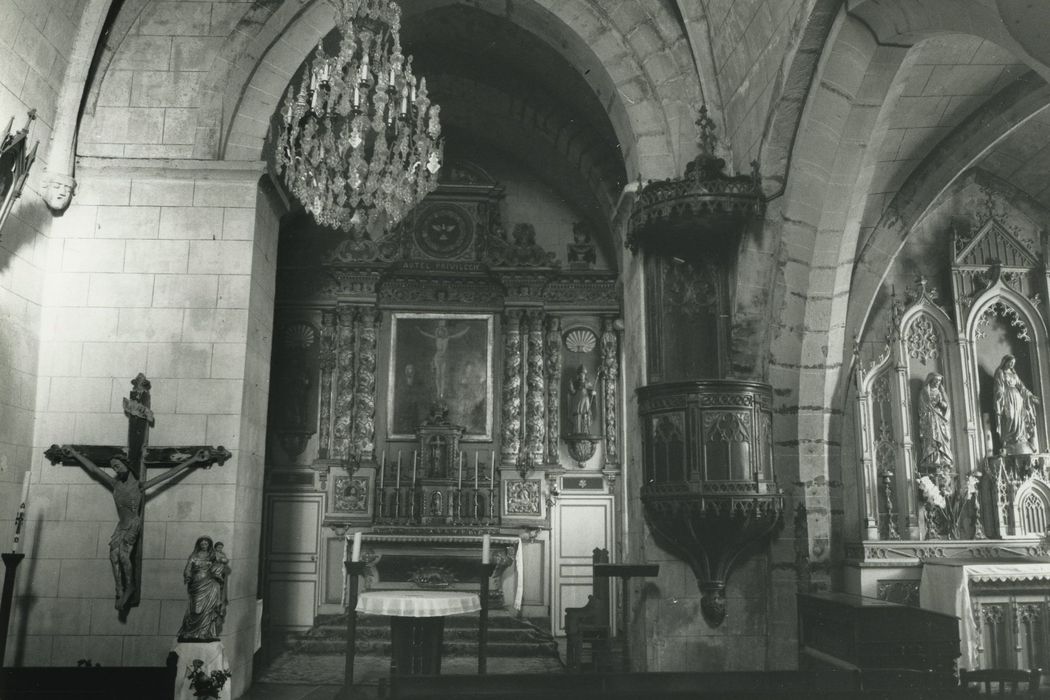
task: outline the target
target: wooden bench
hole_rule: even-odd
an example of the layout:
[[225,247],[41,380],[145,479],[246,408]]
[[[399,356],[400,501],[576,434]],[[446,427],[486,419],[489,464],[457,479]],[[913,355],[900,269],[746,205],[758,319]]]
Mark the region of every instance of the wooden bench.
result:
[[[584,648],[590,651],[591,666],[593,670],[611,670],[610,648],[611,630],[609,615],[610,585],[610,578],[594,575],[591,594],[585,606],[565,609],[565,626],[567,642],[566,661],[567,667],[573,670],[580,670],[583,666]],[[594,548],[592,556],[592,564],[607,564],[609,560],[608,549]]]
[[6,699],[49,700],[70,699],[141,700],[145,698],[160,700],[173,700],[176,676],[178,669],[178,657],[173,653],[168,656],[166,667],[28,667],[0,668],[0,698]]

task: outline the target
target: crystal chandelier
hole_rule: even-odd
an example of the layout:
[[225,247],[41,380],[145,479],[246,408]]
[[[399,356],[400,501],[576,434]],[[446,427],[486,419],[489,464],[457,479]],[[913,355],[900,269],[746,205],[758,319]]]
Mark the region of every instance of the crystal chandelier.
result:
[[320,224],[347,231],[368,228],[385,217],[387,227],[398,223],[411,208],[436,187],[442,156],[439,115],[440,107],[428,100],[425,78],[417,80],[412,71],[412,57],[402,55],[400,40],[400,7],[391,0],[332,0],[339,14],[340,45],[337,55],[328,55],[320,43],[297,91],[290,85],[284,101],[277,157],[290,190]]

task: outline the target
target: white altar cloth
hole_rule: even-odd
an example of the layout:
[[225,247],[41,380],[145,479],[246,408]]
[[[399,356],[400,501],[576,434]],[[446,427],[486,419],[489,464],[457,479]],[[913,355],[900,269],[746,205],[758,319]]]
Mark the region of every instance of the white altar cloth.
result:
[[919,595],[920,607],[960,617],[960,668],[978,669],[977,640],[977,630],[969,587],[970,582],[1006,581],[1050,579],[1050,562],[986,563],[977,563],[967,560],[954,561],[926,561],[923,567]]
[[481,609],[480,596],[476,593],[457,591],[436,591],[379,590],[363,592],[358,599],[357,612],[381,615],[405,617],[438,617],[475,612]]

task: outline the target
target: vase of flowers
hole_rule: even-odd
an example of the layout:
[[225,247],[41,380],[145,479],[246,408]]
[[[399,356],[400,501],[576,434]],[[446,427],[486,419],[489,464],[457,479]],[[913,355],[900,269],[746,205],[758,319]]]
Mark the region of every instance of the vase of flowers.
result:
[[209,673],[204,670],[204,661],[195,658],[187,669],[186,677],[190,679],[190,687],[194,692],[194,697],[217,699],[226,682],[231,676],[230,671],[223,669],[214,670]]
[[921,499],[924,504],[924,513],[926,525],[926,539],[962,539],[964,532],[974,525],[975,513],[973,508],[969,506],[975,499],[981,474],[977,472],[972,473],[964,479],[943,467],[931,473],[920,476],[917,481]]

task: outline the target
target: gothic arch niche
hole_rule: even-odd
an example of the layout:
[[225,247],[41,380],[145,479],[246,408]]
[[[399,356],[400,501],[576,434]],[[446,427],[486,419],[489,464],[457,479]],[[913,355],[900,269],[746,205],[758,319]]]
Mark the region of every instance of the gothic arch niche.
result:
[[[1015,373],[1025,387],[1037,392],[1042,385],[1038,344],[1033,341],[1040,322],[1033,321],[1031,312],[1023,307],[1028,305],[1007,290],[994,290],[982,303],[975,305],[967,335],[973,349],[973,365],[975,378],[977,414],[982,431],[982,443],[985,454],[1000,454],[1008,448],[1003,442],[996,415],[996,399],[995,376],[1007,355],[1013,357]],[[1040,419],[1037,412],[1032,439],[1032,449],[1037,452],[1046,445],[1045,420]]]

